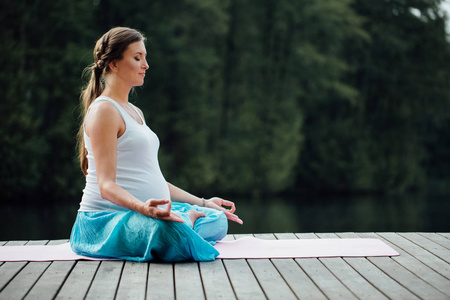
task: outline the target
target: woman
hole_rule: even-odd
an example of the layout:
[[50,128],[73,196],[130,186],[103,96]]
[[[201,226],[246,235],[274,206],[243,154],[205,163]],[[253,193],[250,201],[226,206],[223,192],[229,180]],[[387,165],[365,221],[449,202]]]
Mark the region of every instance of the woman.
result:
[[[131,87],[142,85],[148,68],[144,38],[138,31],[129,28],[117,27],[107,32],[96,43],[90,81],[82,93],[82,102],[84,109],[84,120],[79,132],[79,150],[81,167],[86,177],[86,184],[80,206],[70,239],[71,247],[75,253],[97,257],[107,257],[139,261],[147,261],[155,258],[167,261],[195,260],[200,261],[214,260],[218,253],[212,245],[227,234],[227,218],[242,225],[242,221],[234,214],[235,204],[217,197],[206,200],[190,194],[165,181],[160,169],[157,157],[159,140],[146,124],[142,111],[127,101]],[[227,210],[222,205],[232,207]]]

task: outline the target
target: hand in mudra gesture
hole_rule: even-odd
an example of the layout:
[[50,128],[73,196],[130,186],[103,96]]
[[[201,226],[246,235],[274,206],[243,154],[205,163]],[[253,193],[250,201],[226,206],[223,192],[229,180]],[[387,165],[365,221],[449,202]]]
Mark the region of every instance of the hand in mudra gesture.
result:
[[[233,202],[216,197],[214,197],[207,200],[205,200],[205,207],[212,208],[223,211],[228,219],[237,223],[242,224],[243,224],[243,222],[238,216],[234,214],[235,210],[236,210],[235,205]],[[222,206],[227,206],[231,208],[229,209],[228,209]]]
[[[140,213],[146,216],[153,217],[153,218],[183,223],[183,220],[175,213],[171,211],[171,201],[164,199],[149,199],[144,203],[140,210]],[[167,204],[166,208],[162,209],[157,206],[164,205]]]

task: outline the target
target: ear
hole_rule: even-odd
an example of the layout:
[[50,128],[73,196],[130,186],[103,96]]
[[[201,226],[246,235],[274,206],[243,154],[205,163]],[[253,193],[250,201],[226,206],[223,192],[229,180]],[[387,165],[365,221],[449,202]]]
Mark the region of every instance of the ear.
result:
[[118,68],[117,61],[113,60],[115,61],[111,61],[108,66],[109,66],[109,67],[112,72],[117,72],[118,70]]

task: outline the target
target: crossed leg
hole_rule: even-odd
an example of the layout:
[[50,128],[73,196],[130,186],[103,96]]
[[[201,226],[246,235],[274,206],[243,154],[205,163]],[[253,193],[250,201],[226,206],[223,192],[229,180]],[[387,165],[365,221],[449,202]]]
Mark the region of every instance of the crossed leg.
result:
[[197,211],[193,209],[194,210],[189,210],[187,213],[193,225],[194,225],[196,220],[201,217],[205,217],[205,214],[202,212]]

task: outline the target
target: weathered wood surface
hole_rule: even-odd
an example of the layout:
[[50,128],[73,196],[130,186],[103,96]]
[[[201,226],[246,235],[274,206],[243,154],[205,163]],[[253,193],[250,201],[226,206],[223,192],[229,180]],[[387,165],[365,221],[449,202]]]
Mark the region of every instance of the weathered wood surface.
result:
[[[181,299],[450,299],[450,233],[394,233],[305,233],[255,234],[256,237],[267,239],[279,239],[356,238],[360,237],[379,238],[398,251],[402,255],[395,257],[343,258],[259,259],[218,259],[214,262],[156,263],[139,263],[120,261],[66,261],[44,262],[0,262],[0,299]],[[16,245],[59,244],[67,240],[55,241],[18,241],[0,242],[0,246]],[[245,235],[227,235],[228,240],[239,238]]]

